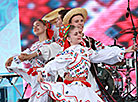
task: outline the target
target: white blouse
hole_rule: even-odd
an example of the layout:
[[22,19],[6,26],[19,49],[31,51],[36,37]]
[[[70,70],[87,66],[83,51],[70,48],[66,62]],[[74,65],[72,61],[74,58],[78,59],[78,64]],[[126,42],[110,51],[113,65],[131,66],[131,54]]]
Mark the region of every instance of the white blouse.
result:
[[110,64],[114,64],[121,61],[124,57],[123,53],[125,52],[125,51],[117,47],[114,47],[106,48],[97,52],[96,53],[93,49],[81,46],[82,45],[75,45],[68,48],[63,52],[59,53],[55,59],[51,61],[47,64],[45,66],[41,71],[45,71],[44,70],[48,73],[50,72],[54,72],[58,71],[63,70],[70,73],[70,76],[75,77],[79,77],[88,76],[88,72],[90,67],[90,62],[97,63],[104,62],[102,63]]
[[[25,63],[29,63],[33,66],[38,67],[43,67],[48,60],[56,56],[59,51],[62,51],[61,46],[58,44],[54,42],[51,41],[53,40],[46,40],[42,42],[36,41],[38,42],[34,43],[30,48],[28,48],[21,53],[24,53],[31,54],[38,51],[39,49],[41,53],[41,55],[37,56],[34,58],[30,60],[26,61],[25,62]],[[14,59],[15,63],[16,61],[20,62],[16,64],[18,64],[22,61],[19,61],[18,56],[15,56]]]

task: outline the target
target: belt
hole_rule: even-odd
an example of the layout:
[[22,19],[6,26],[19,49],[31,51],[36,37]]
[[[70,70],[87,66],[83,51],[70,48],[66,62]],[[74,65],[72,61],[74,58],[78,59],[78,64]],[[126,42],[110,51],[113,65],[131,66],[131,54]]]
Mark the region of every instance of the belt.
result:
[[73,77],[73,81],[86,81],[86,78],[84,77]]
[[91,87],[91,84],[88,82],[87,82],[85,77],[73,77],[73,80],[70,81],[70,80],[65,79],[64,82],[66,85],[70,84],[74,81],[79,81],[88,87]]

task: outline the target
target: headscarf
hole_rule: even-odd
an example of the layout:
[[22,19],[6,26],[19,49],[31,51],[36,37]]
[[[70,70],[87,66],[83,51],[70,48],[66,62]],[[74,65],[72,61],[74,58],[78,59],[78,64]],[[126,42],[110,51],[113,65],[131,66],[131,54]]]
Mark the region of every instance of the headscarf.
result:
[[70,26],[69,24],[64,24],[66,25],[61,25],[61,27],[59,29],[59,36],[64,39],[62,40],[65,41],[67,37],[67,36]]
[[69,33],[70,25],[68,24],[64,24],[66,25],[61,25],[61,27],[59,29],[59,35],[62,39],[63,37],[64,46],[64,50],[70,46],[69,41],[68,43],[67,37],[68,31]]
[[41,22],[47,27],[47,31],[46,29],[47,33],[47,35],[49,39],[52,39],[54,32],[51,28],[51,26],[50,22],[49,22],[45,20],[39,19],[37,20]]

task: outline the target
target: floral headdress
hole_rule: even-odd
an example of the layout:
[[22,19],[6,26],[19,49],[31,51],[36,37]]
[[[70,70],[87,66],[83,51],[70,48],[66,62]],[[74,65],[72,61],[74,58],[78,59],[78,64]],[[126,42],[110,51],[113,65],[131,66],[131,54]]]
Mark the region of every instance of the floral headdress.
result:
[[66,25],[61,25],[61,27],[59,29],[59,36],[64,39],[62,40],[65,41],[67,37],[67,35],[69,31],[70,25],[68,24],[64,24]]
[[68,43],[67,37],[68,31],[69,33],[70,25],[68,24],[64,24],[66,25],[61,25],[61,27],[59,29],[59,35],[62,39],[63,37],[64,46],[64,50],[70,46],[69,41]]

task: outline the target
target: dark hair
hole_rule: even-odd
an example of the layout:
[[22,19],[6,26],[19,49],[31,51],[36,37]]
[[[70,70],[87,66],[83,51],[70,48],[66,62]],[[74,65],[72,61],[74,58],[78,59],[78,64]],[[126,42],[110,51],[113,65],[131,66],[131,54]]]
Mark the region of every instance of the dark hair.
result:
[[69,28],[67,37],[70,37],[70,31],[74,30],[76,27],[74,25],[70,25],[70,28]]
[[40,22],[44,24],[42,25],[46,25],[48,22],[49,26],[49,29],[51,29],[51,23],[45,20],[39,19],[36,21],[40,21]]
[[61,15],[62,22],[63,20],[63,19],[67,12],[71,10],[62,10],[57,13],[60,15]]
[[39,22],[40,20],[41,24],[42,22],[44,26],[46,24],[42,21],[44,20],[38,19]]
[[79,15],[83,17],[83,18],[85,17],[81,14],[76,14],[72,16],[69,21],[69,25],[71,22],[72,18]]

